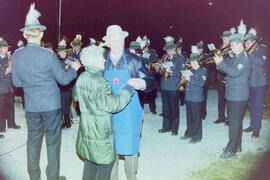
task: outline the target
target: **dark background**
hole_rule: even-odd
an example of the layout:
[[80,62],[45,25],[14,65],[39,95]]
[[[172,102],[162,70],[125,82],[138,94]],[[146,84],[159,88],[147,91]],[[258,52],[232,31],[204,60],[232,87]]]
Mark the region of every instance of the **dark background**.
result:
[[[257,28],[259,36],[263,37],[264,43],[269,44],[270,22],[270,0],[62,0],[62,16],[61,35],[65,35],[72,40],[77,33],[82,33],[84,45],[88,45],[89,41],[89,36],[99,40],[105,35],[107,26],[113,24],[117,24],[130,33],[127,39],[126,46],[128,46],[130,41],[135,40],[138,35],[147,35],[151,41],[151,48],[157,49],[161,56],[164,43],[163,37],[170,35],[178,39],[182,36],[184,40],[184,50],[190,52],[190,45],[194,44],[201,40],[207,43],[214,42],[218,47],[221,42],[220,36],[224,30],[229,30],[232,26],[237,27],[242,17],[249,31],[250,26]],[[0,32],[12,46],[12,50],[17,49],[16,44],[19,38],[23,40],[22,33],[18,30],[24,26],[26,15],[32,2],[36,2],[36,8],[42,15],[39,19],[42,25],[48,26],[43,39],[45,42],[49,41],[56,45],[58,40],[58,18],[59,0],[0,0]]]

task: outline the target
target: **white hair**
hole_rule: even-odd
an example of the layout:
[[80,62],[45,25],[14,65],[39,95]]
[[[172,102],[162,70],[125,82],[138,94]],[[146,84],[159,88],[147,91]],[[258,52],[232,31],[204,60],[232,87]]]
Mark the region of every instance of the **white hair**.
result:
[[94,45],[91,45],[93,46],[90,46],[83,48],[81,53],[80,57],[82,64],[86,66],[88,65],[92,66],[96,66],[100,64],[101,61],[103,61],[104,48]]

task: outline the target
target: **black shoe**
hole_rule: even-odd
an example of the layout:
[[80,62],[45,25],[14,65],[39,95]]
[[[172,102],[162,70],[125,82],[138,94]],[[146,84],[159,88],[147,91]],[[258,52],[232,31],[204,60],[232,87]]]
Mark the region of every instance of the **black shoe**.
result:
[[19,129],[21,128],[21,126],[14,124],[16,125],[10,126],[8,126],[8,128]]
[[158,113],[155,111],[153,111],[152,114],[156,115]]
[[225,123],[225,119],[221,119],[219,118],[215,121],[213,122],[217,124],[221,123]]
[[161,133],[171,132],[171,130],[163,129],[159,129],[158,132]]
[[192,137],[185,136],[180,137],[181,140],[187,140],[191,138]]
[[6,132],[5,128],[1,128],[3,129],[0,129],[0,132]]
[[[236,151],[238,153],[242,152],[242,149],[241,148],[237,148]],[[225,152],[226,148],[225,146],[223,149],[223,152]]]
[[247,133],[250,132],[252,132],[253,131],[251,127],[249,127],[245,129],[242,131]]
[[229,126],[229,121],[226,121],[225,119],[225,125],[228,126]]
[[179,134],[176,132],[172,132],[172,136],[177,136]]
[[233,157],[235,154],[236,153],[230,152],[223,152],[220,157],[221,159],[225,159]]
[[72,122],[69,116],[69,114],[64,114],[64,120],[65,126],[66,128],[70,128],[72,126]]
[[252,139],[253,137],[258,138],[259,137],[259,133],[261,132],[253,132],[252,135]]
[[191,144],[193,144],[201,142],[201,139],[192,139],[188,142]]
[[4,135],[0,135],[0,139],[5,137],[4,136]]
[[163,116],[163,113],[160,113],[159,116]]

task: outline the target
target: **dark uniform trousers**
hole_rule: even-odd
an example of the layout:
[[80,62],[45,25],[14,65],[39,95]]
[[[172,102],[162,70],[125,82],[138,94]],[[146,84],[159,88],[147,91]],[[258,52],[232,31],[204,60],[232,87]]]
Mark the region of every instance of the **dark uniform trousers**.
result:
[[96,164],[90,161],[86,160],[85,159],[84,164],[83,176],[82,180],[110,180],[110,177],[111,173],[114,163],[110,164]]
[[187,125],[187,129],[185,133],[185,137],[190,137],[193,139],[197,139],[195,140],[202,139],[202,106],[203,102],[198,102],[186,101],[186,109]]
[[61,131],[61,122],[60,124],[61,116],[61,110],[60,109],[44,112],[26,112],[26,117],[28,124],[28,130],[27,153],[27,166],[29,175],[31,180],[40,180],[40,169],[39,165],[40,157],[41,145],[43,136],[44,128],[45,128],[46,141],[47,149],[48,164],[46,170],[47,180],[58,180],[59,176],[60,158]]
[[241,151],[242,137],[242,132],[243,120],[245,112],[246,107],[247,105],[247,101],[231,101],[227,100],[227,112],[229,124],[229,141],[225,149],[225,152],[228,152],[235,153],[237,149],[240,149]]
[[261,126],[261,121],[263,117],[263,107],[265,95],[267,87],[268,86],[259,86],[257,87],[250,87],[250,94],[248,104],[250,111],[251,120],[250,127],[252,128],[253,132],[260,132]]
[[221,80],[217,80],[217,85],[218,101],[218,119],[223,120],[225,120],[225,107],[226,103],[225,92],[226,87],[225,82],[224,84]]
[[3,131],[6,127],[6,119],[8,123],[8,127],[14,126],[15,125],[14,108],[14,94],[11,92],[7,93],[0,94],[0,129],[3,129]]
[[67,89],[69,90],[61,90],[61,98],[62,114],[65,115],[70,115],[70,111],[72,99],[72,89]]
[[163,124],[162,129],[168,130],[172,130],[172,132],[178,133],[179,123],[179,92],[177,91],[167,90],[163,90],[161,91],[162,99],[162,108],[163,120]]

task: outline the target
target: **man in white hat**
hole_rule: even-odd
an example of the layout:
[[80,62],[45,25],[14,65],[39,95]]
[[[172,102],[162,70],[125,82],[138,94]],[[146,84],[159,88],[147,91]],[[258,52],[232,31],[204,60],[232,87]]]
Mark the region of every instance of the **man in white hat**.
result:
[[[128,35],[128,32],[122,30],[120,26],[116,25],[112,25],[107,28],[106,35],[102,38],[109,46],[110,50],[106,58],[107,58],[105,69],[105,76],[111,84],[113,92],[116,94],[125,82],[129,81],[132,86],[137,90],[141,90],[147,92],[151,91],[156,86],[156,82],[149,72],[142,63],[142,62],[136,55],[132,54],[124,49],[124,45],[125,39]],[[123,155],[125,159],[125,169],[126,175],[128,180],[135,180],[136,178],[138,163],[138,156],[140,141],[140,132],[142,120],[142,116],[143,112],[140,104],[137,92],[136,91],[130,102],[122,111],[113,115],[115,135],[115,139],[116,153],[119,155]],[[119,158],[117,158],[112,171],[111,180],[118,180],[118,170]]]
[[243,119],[247,103],[249,96],[249,78],[251,70],[251,66],[250,59],[245,50],[243,43],[243,34],[240,34],[241,30],[238,30],[239,34],[233,34],[229,37],[230,41],[230,46],[232,51],[235,55],[231,62],[224,61],[222,56],[216,56],[215,61],[217,68],[221,70],[227,74],[227,78],[226,80],[227,84],[225,94],[227,105],[227,113],[229,124],[229,141],[227,145],[223,150],[224,151],[220,157],[220,158],[225,159],[234,156],[237,152],[241,152],[242,148],[242,127]]
[[25,105],[26,117],[28,125],[27,156],[27,168],[31,180],[39,180],[41,174],[39,165],[41,146],[44,129],[45,129],[48,163],[46,170],[47,179],[52,180],[59,180],[60,155],[61,133],[61,112],[60,93],[57,82],[63,85],[67,84],[75,78],[77,74],[76,71],[80,68],[80,63],[76,62],[73,62],[70,69],[66,71],[63,69],[55,53],[48,49],[41,47],[40,44],[42,38],[46,27],[40,24],[38,20],[40,13],[35,8],[35,4],[31,4],[30,9],[26,17],[25,27],[21,29],[24,37],[28,43],[26,47],[16,50],[12,56],[13,63],[12,68],[12,78],[13,84],[17,87],[23,87],[25,95]]
[[263,117],[263,113],[264,99],[268,83],[269,67],[268,49],[267,49],[266,45],[258,43],[257,31],[253,28],[251,28],[248,33],[244,38],[245,42],[245,47],[249,50],[248,52],[251,60],[252,68],[249,83],[250,95],[249,100],[250,118],[251,122],[248,128],[244,129],[244,132],[253,132],[251,137],[259,137],[261,126],[261,122]]

